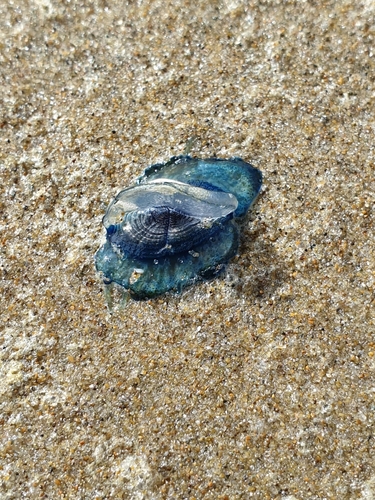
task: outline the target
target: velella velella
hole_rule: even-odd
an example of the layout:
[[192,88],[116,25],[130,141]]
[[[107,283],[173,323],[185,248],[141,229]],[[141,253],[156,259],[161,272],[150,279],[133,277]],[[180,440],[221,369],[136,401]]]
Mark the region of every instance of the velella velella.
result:
[[216,158],[202,159],[184,155],[172,157],[167,163],[150,165],[133,185],[121,191],[110,204],[103,219],[103,224],[106,229],[106,241],[95,256],[97,270],[101,272],[107,284],[114,282],[123,287],[135,300],[152,298],[170,291],[180,291],[186,286],[198,281],[216,276],[237,253],[239,242],[239,231],[235,219],[244,216],[258,195],[262,182],[262,172],[240,158],[222,159]]

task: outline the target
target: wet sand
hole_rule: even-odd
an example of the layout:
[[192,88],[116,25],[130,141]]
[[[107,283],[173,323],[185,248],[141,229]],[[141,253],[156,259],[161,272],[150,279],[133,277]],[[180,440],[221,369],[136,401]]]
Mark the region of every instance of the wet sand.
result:
[[[375,499],[374,418],[375,400],[374,257],[375,3],[339,1],[316,2],[160,2],[59,2],[23,0],[0,5],[0,39],[1,111],[0,122],[1,296],[0,421],[0,497],[6,499],[249,499]],[[188,137],[199,136],[192,152],[195,156],[242,157],[264,172],[264,190],[243,224],[240,251],[221,278],[146,302],[129,301],[125,308],[108,313],[100,278],[94,269],[94,256],[105,234],[100,220],[113,197],[138,177],[146,166],[183,152]]]

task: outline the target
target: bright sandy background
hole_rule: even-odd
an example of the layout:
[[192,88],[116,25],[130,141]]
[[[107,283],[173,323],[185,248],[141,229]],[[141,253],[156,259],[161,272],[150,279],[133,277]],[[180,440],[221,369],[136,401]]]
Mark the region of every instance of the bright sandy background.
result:
[[[374,251],[375,3],[371,1],[160,1],[3,0],[0,6],[0,185],[1,238],[0,497],[6,499],[246,500],[375,499],[375,356],[374,311],[375,259]],[[157,300],[129,303],[123,310],[107,311],[100,279],[94,270],[94,255],[105,233],[100,221],[110,200],[150,164],[182,153],[186,140],[194,134],[199,138],[192,152],[197,156],[241,157],[263,170],[264,191],[243,225],[240,252],[221,278]]]

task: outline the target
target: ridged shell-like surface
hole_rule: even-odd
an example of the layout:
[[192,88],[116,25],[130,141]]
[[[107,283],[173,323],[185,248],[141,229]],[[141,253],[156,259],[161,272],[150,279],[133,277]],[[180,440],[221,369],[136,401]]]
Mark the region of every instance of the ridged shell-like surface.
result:
[[96,254],[96,268],[103,273],[107,283],[114,282],[128,290],[134,299],[151,298],[171,290],[180,291],[184,287],[201,279],[206,279],[217,275],[238,250],[239,236],[237,225],[231,219],[245,214],[258,195],[262,182],[261,172],[239,158],[226,160],[214,158],[199,159],[188,156],[172,157],[167,163],[149,166],[135,185],[120,192],[109,206],[103,220],[107,233],[107,241]]
[[107,237],[109,242],[114,245],[126,255],[139,258],[161,257],[175,254],[190,250],[216,233],[227,219],[231,218],[238,205],[237,200],[233,194],[219,191],[213,191],[166,179],[159,179],[148,184],[138,185],[121,191],[110,205],[104,218],[103,222],[107,230]]

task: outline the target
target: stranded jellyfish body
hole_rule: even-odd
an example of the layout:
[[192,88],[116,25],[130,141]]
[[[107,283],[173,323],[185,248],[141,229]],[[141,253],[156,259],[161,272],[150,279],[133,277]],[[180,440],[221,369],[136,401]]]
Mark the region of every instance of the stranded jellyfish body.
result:
[[239,158],[225,159],[199,159],[188,156],[177,156],[162,164],[156,164],[147,168],[136,184],[121,191],[110,204],[103,219],[106,230],[106,242],[98,251],[95,258],[97,270],[102,272],[106,283],[114,282],[126,289],[134,299],[147,299],[172,291],[180,291],[186,286],[203,279],[209,279],[220,273],[231,258],[237,253],[239,242],[239,231],[234,219],[244,216],[258,195],[262,182],[261,172]]

